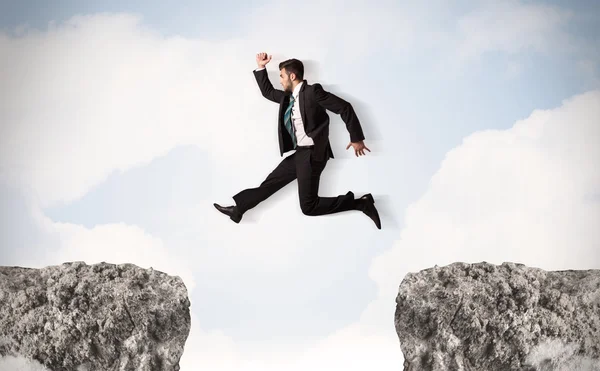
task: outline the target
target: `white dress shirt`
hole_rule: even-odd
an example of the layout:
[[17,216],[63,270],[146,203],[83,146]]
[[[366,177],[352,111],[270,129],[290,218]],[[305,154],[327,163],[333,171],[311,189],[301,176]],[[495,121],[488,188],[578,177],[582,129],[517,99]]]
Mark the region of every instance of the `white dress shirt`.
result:
[[[295,87],[292,94],[294,98],[294,103],[292,107],[292,116],[291,114],[292,123],[295,129],[296,141],[298,146],[307,146],[314,145],[314,141],[308,136],[306,134],[300,112],[299,97],[299,93],[302,86],[304,82],[302,81]],[[256,71],[259,71],[266,68],[266,67],[256,69]]]

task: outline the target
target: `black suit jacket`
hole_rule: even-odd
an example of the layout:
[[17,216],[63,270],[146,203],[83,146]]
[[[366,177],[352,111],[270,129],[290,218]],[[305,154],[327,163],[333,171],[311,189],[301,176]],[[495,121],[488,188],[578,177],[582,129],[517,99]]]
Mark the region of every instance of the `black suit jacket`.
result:
[[[344,122],[350,135],[351,142],[356,142],[364,140],[362,128],[351,104],[339,97],[324,90],[320,84],[309,85],[307,80],[303,80],[299,93],[300,112],[306,134],[314,141],[314,156],[317,161],[323,161],[329,158],[334,158],[329,139],[329,117],[326,110],[339,114]],[[284,114],[290,100],[292,93],[274,88],[268,77],[267,68],[253,72],[263,96],[272,101],[279,104],[278,131],[280,155],[293,149],[292,139],[284,124]]]

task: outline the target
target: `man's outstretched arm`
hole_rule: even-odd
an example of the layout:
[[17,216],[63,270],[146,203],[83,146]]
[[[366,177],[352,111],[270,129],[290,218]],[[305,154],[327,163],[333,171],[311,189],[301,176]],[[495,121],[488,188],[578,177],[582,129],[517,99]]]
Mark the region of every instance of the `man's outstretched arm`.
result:
[[275,89],[269,79],[266,70],[266,64],[270,61],[272,56],[265,53],[257,53],[256,58],[258,68],[254,71],[254,75],[261,91],[262,95],[266,98],[276,103],[280,102],[284,95],[283,90]]
[[340,115],[345,124],[350,135],[350,142],[346,148],[347,149],[351,146],[353,146],[356,154],[355,156],[364,155],[364,149],[370,150],[364,145],[363,140],[365,139],[360,122],[351,104],[343,99],[329,92],[325,91],[319,83],[313,84],[316,102],[323,108]]

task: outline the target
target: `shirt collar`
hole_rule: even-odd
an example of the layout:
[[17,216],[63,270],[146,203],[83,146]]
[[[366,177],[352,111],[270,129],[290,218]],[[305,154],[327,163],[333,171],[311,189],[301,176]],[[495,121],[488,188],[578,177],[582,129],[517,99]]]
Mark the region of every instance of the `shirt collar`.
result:
[[301,87],[304,81],[303,81],[299,83],[295,88],[293,92],[294,99],[297,100],[299,93]]

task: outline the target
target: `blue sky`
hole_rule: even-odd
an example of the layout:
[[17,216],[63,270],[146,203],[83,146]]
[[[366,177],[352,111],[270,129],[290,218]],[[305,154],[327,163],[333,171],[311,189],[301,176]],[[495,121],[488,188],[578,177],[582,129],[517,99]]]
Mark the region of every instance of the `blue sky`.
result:
[[[600,217],[598,203],[588,196],[597,190],[598,114],[600,10],[593,2],[438,2],[416,5],[381,2],[378,9],[364,2],[308,1],[293,14],[293,3],[235,2],[165,4],[160,2],[17,2],[0,7],[0,79],[4,88],[0,92],[0,202],[0,236],[3,265],[46,266],[73,260],[139,264],[183,277],[192,299],[193,326],[182,361],[183,371],[199,364],[215,370],[293,367],[337,365],[336,352],[356,348],[349,370],[379,360],[381,369],[397,369],[402,362],[392,320],[395,292],[405,273],[457,261],[521,262],[547,269],[581,269],[598,267],[597,232],[592,226]],[[307,82],[318,83],[352,103],[361,121],[370,153],[360,159],[344,149],[350,138],[340,117],[330,112],[332,146],[336,158],[329,161],[321,179],[320,195],[374,193],[384,228],[379,232],[368,218],[356,211],[311,219],[300,212],[295,181],[247,214],[238,226],[212,208],[212,202],[228,204],[240,189],[258,185],[279,162],[276,133],[277,106],[262,97],[252,74],[255,55],[262,50],[275,55],[268,68],[273,85],[278,88],[277,63],[292,56],[305,61]],[[289,224],[310,232],[289,240],[282,228]]]
[[239,30],[238,26],[247,10],[261,3],[256,1],[232,1],[228,0],[215,2],[199,1],[179,1],[175,7],[162,1],[129,1],[125,2],[108,0],[104,2],[90,1],[21,1],[10,4],[3,4],[3,11],[0,20],[2,27],[14,27],[26,23],[34,27],[45,28],[49,21],[63,22],[75,14],[89,14],[107,12],[111,13],[122,12],[141,14],[145,22],[165,35],[184,35],[188,37],[207,37],[213,39],[225,39],[236,35]]

